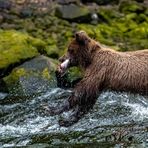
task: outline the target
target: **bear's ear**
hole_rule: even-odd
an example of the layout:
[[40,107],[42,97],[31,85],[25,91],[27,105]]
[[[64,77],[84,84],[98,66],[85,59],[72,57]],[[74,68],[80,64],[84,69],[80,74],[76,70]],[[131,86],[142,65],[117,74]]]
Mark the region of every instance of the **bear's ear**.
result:
[[84,45],[88,43],[89,41],[90,43],[90,38],[85,31],[78,31],[80,32],[76,32],[75,35],[76,41],[81,44],[85,44]]

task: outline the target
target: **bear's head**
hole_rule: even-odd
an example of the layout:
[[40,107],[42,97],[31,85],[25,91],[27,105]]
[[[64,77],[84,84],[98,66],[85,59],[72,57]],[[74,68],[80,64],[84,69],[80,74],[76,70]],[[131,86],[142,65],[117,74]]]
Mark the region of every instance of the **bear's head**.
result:
[[59,60],[61,63],[60,67],[61,71],[65,71],[68,68],[74,66],[78,66],[84,69],[91,64],[94,54],[95,56],[95,52],[99,47],[100,49],[100,46],[96,41],[92,39],[83,31],[78,31],[80,32],[76,32],[75,35],[74,39],[71,41],[68,47],[67,53],[60,58]]

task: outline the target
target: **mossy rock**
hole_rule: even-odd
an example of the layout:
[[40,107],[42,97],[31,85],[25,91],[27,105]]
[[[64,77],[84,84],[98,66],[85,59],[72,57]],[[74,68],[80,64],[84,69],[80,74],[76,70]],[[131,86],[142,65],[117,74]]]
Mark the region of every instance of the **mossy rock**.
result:
[[13,94],[26,95],[34,94],[43,92],[50,88],[56,87],[57,84],[55,74],[55,70],[57,66],[57,61],[54,60],[44,56],[39,56],[27,62],[26,62],[18,67],[17,67],[14,69],[12,71],[9,75],[3,78],[3,80],[5,83],[9,91],[9,93]]
[[[39,38],[45,42],[47,43],[46,49],[45,47],[42,51],[39,51],[43,54],[45,54],[52,58],[57,58],[63,54],[63,49],[65,49],[65,48],[73,34],[72,33],[72,28],[70,24],[70,23],[65,20],[60,19],[54,16],[46,15],[41,18],[39,17],[35,18],[37,19],[32,19],[32,22],[34,22],[35,27],[34,29],[29,31],[29,33],[30,35],[36,37],[34,38]],[[28,22],[31,19],[27,18]]]
[[119,11],[126,14],[129,13],[134,12],[139,13],[143,13],[145,11],[146,7],[142,4],[138,3],[134,1],[123,0],[120,4],[119,9]]
[[117,12],[117,7],[113,6],[109,6],[111,7],[99,7],[99,9],[97,11],[98,16],[101,22],[105,22],[110,23],[113,19],[117,18],[115,19],[119,19],[122,15],[118,10]]
[[89,35],[90,36],[99,42],[103,44],[111,46],[115,46],[116,45],[111,37],[110,37],[112,33],[112,28],[110,26],[103,24],[98,25],[94,27],[93,25],[79,24],[78,27],[79,30],[85,30]]
[[54,59],[57,59],[59,56],[59,51],[56,45],[54,43],[53,45],[49,45],[46,49],[46,54],[50,57]]
[[8,67],[13,64],[21,62],[23,60],[25,60],[36,56],[40,53],[37,51],[44,49],[46,45],[42,40],[34,38],[25,33],[20,32],[12,30],[6,31],[0,30],[0,65],[0,69],[3,69]]

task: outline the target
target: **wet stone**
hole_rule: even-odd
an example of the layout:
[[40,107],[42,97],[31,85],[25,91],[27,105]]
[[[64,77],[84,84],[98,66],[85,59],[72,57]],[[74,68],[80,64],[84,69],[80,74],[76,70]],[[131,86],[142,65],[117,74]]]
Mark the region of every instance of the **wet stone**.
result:
[[56,80],[54,72],[56,68],[56,65],[53,60],[47,57],[43,56],[39,56],[27,62],[26,62],[18,67],[15,68],[9,75],[2,79],[5,81],[5,82],[9,91],[9,93],[14,94],[18,94],[18,95],[22,94],[23,95],[27,95],[39,93],[44,92],[49,88],[55,87],[56,85]]

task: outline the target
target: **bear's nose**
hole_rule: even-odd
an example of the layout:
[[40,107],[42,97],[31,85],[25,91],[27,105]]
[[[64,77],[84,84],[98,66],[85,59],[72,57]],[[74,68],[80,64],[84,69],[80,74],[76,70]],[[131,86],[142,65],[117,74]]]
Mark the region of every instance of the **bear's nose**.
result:
[[58,59],[60,62],[64,62],[66,58],[65,55],[63,56]]

